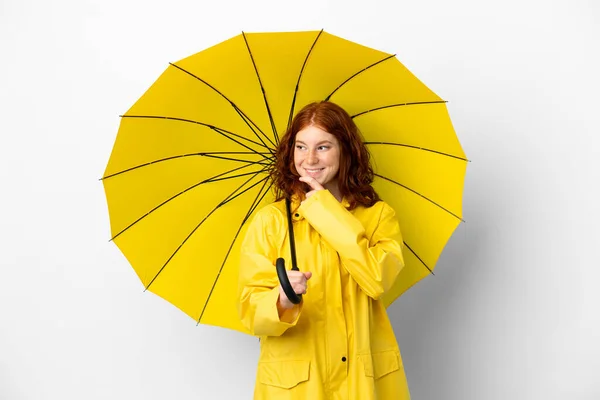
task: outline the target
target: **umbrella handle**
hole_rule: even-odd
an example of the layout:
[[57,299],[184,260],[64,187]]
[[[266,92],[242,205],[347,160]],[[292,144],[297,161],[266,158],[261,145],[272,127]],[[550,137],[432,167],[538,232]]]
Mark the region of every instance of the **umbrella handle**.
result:
[[[302,295],[296,294],[292,287],[286,272],[285,263],[284,258],[278,258],[276,262],[276,268],[278,277],[283,290],[289,300],[294,304],[299,304],[302,300]],[[293,266],[291,270],[299,270],[297,267]]]

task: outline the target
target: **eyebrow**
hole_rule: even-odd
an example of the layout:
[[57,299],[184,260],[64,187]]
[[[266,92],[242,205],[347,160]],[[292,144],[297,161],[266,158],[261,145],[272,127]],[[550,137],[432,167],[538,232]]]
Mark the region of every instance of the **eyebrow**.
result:
[[[334,143],[328,140],[324,140],[319,142],[315,145],[319,145],[327,143],[328,144],[332,144]],[[297,143],[306,144],[306,143],[300,140],[296,140],[295,143]]]

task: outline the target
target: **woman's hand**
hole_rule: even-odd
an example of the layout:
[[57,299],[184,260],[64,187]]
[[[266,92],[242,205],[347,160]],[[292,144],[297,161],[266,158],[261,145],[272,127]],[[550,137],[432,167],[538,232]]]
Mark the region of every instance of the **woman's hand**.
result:
[[[311,277],[313,273],[309,271],[307,272],[288,270],[286,272],[291,285],[293,289],[296,294],[306,294],[307,286],[307,282]],[[291,309],[294,305],[287,297],[281,285],[279,285],[279,303],[282,309]]]
[[313,189],[305,194],[305,198],[307,199],[311,196],[316,192],[320,190],[324,190],[324,187],[315,179],[311,177],[307,176],[303,176],[299,178],[299,180],[307,184]]

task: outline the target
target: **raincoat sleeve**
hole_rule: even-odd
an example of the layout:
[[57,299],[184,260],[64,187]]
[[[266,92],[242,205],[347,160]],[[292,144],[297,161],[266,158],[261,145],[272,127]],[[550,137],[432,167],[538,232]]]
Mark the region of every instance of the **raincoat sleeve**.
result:
[[320,190],[304,201],[298,210],[309,223],[338,253],[343,265],[362,290],[370,297],[377,300],[391,288],[404,265],[402,253],[402,239],[400,229],[393,209],[385,203],[381,203],[381,211],[372,217],[379,218],[371,238],[368,237],[362,223],[349,211],[327,190]]
[[280,336],[289,328],[296,325],[302,308],[302,303],[284,311],[280,316],[277,306],[279,295],[279,281],[277,277],[275,266],[277,255],[276,239],[274,233],[283,221],[283,218],[277,218],[276,210],[259,210],[249,227],[241,247],[238,299],[238,309],[242,324],[253,334],[257,336]]

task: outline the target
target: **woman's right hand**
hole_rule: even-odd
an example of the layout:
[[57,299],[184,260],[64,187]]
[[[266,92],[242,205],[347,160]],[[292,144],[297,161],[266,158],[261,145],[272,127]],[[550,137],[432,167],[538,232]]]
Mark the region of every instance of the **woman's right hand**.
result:
[[[301,271],[287,270],[286,272],[291,285],[293,289],[296,294],[306,294],[307,286],[307,281],[311,278],[312,274],[310,271],[306,272]],[[279,285],[279,303],[282,309],[291,309],[294,305],[287,297],[281,285]]]

